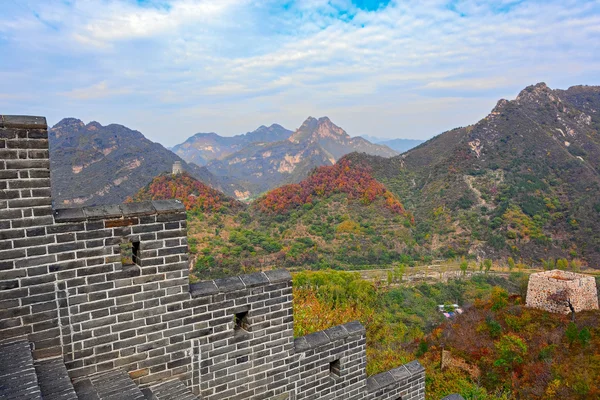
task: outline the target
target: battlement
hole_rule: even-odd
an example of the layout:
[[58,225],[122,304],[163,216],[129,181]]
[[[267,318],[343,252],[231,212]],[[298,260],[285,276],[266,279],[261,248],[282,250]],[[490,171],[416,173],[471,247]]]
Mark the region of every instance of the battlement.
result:
[[357,321],[299,338],[293,337],[292,280],[288,271],[276,270],[190,284],[185,207],[179,201],[172,200],[53,210],[51,197],[47,126],[44,117],[0,117],[0,344],[30,342],[33,360],[60,360],[66,367],[69,376],[79,387],[96,382],[100,387],[109,379],[122,379],[123,370],[141,388],[159,385],[161,390],[170,390],[174,379],[205,400],[227,399],[424,399],[424,369],[415,361],[384,374],[366,378],[366,340],[364,328]]

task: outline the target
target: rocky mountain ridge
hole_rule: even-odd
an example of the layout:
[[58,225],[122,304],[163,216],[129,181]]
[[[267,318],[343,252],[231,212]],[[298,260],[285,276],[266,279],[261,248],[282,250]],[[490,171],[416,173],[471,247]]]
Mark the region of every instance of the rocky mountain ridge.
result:
[[182,143],[175,146],[171,149],[172,151],[186,161],[201,166],[207,165],[210,161],[222,159],[232,154],[253,143],[264,142],[273,142],[286,140],[293,132],[286,129],[280,125],[273,124],[268,127],[263,125],[251,132],[230,137],[221,136],[213,132],[209,133],[198,133],[192,136]]
[[[360,137],[352,138],[341,128],[331,122],[330,118],[324,117],[318,119],[310,117],[286,140],[269,143],[254,143],[220,160],[215,160],[207,164],[207,169],[217,177],[230,177],[239,185],[244,187],[243,197],[253,197],[281,185],[298,182],[305,178],[315,167],[334,164],[343,156],[351,152],[361,152],[388,157],[399,154],[393,150],[385,146],[373,144]],[[226,189],[227,194],[233,193]],[[241,197],[235,194],[238,199]]]
[[68,207],[116,203],[122,202],[161,173],[172,170],[172,166],[175,161],[180,161],[183,167],[190,175],[217,188],[221,188],[221,182],[212,175],[206,168],[187,163],[179,157],[159,144],[146,139],[140,132],[115,124],[103,126],[97,122],[86,123],[76,118],[65,118],[51,128],[49,133],[52,187],[55,207]]
[[598,87],[574,87],[564,91],[550,89],[545,83],[526,87],[513,101],[500,100],[488,116],[473,125],[448,131],[399,156],[388,159],[354,154],[349,156],[352,160],[365,162],[372,166],[375,177],[402,199],[407,209],[415,214],[416,224],[415,234],[418,244],[441,256],[467,255],[524,258],[538,262],[540,258],[552,257],[581,258],[592,264],[600,262],[600,129],[599,118],[600,91]]

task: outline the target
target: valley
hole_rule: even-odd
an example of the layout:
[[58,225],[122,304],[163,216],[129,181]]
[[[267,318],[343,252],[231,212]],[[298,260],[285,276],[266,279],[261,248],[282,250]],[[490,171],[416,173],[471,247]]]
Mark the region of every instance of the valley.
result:
[[305,1],[177,0],[4,0],[0,16],[0,399],[194,400],[600,400],[600,0],[488,1],[311,0]]
[[[291,270],[294,278],[295,335],[300,336],[358,319],[367,329],[367,373],[373,375],[417,357],[427,371],[427,398],[437,399],[449,393],[460,393],[466,398],[588,398],[598,393],[595,368],[580,370],[578,364],[597,365],[598,310],[579,313],[575,323],[568,323],[566,317],[523,307],[529,274],[554,269],[587,272],[600,282],[597,266],[600,259],[600,182],[599,87],[578,87],[559,92],[539,83],[523,90],[514,101],[501,100],[488,116],[472,126],[450,130],[402,154],[381,156],[334,146],[340,137],[349,143],[344,131],[326,119],[309,119],[294,133],[274,127],[258,129],[277,138],[271,143],[250,140],[256,131],[237,139],[251,141],[237,152],[213,147],[218,156],[206,161],[202,168],[182,160],[182,173],[160,172],[126,199],[130,201],[180,199],[187,211],[190,282],[280,268]],[[97,163],[94,151],[109,157],[120,146],[113,140],[110,148],[95,145],[72,154],[93,162],[79,164],[70,173],[83,175]],[[447,319],[438,309],[439,304],[458,304],[464,312]],[[142,164],[130,159],[124,169],[134,170]],[[93,133],[94,125],[77,127]],[[189,143],[208,137],[202,133]],[[196,152],[190,144],[186,156]]]

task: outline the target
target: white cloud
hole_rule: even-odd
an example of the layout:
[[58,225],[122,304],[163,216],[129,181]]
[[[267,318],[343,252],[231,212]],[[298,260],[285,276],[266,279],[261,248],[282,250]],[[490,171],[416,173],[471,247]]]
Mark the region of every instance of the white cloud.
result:
[[[17,78],[5,80],[3,92],[30,90],[34,94],[59,93],[52,110],[64,107],[63,116],[89,112],[89,105],[98,99],[107,99],[96,112],[125,118],[117,122],[135,127],[146,112],[171,117],[175,131],[166,140],[183,140],[187,135],[205,129],[204,124],[211,120],[211,129],[228,135],[273,122],[290,123],[292,128],[302,122],[302,116],[328,114],[333,119],[363,126],[356,118],[369,119],[370,134],[385,136],[387,132],[401,130],[424,136],[439,133],[440,126],[472,123],[490,111],[472,105],[475,98],[478,104],[493,106],[498,97],[513,97],[521,87],[540,81],[564,85],[580,83],[600,84],[600,2],[567,0],[514,2],[457,1],[453,12],[443,0],[399,0],[376,12],[359,11],[347,0],[295,0],[286,10],[278,0],[170,0],[167,7],[139,7],[132,1],[74,1],[70,4],[31,0],[26,7],[10,6],[0,17],[0,49],[12,56],[0,60],[0,76],[10,73]],[[144,124],[144,133],[159,141],[163,130]],[[411,119],[407,112],[421,116],[414,104],[433,114],[427,118]],[[337,15],[345,7],[353,18]],[[449,114],[464,117],[460,122]]]
[[63,95],[73,99],[84,100],[97,99],[109,97],[113,97],[119,95],[127,94],[132,93],[130,89],[122,87],[116,88],[110,88],[107,81],[103,81],[87,87],[74,89],[70,91],[62,93]]

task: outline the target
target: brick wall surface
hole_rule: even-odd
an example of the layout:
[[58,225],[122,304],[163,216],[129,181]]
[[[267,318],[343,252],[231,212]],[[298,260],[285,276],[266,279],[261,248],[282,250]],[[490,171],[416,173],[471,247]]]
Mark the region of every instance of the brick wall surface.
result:
[[[73,380],[118,368],[125,369],[138,385],[145,386],[167,379],[178,378],[203,399],[424,399],[424,370],[416,361],[383,374],[366,378],[365,331],[359,323],[352,323],[294,339],[291,276],[285,271],[269,271],[189,285],[185,210],[182,204],[173,200],[70,209],[53,210],[50,189],[47,129],[44,117],[0,117],[0,342],[8,342],[25,337],[31,342],[35,359],[61,356]],[[134,265],[122,265],[122,247],[124,243],[140,243]]]
[[569,313],[570,310],[566,302],[558,302],[549,297],[558,292],[563,292],[567,294],[576,312],[588,310],[598,309],[598,301],[596,283],[594,277],[562,270],[554,270],[531,274],[529,280],[526,301],[527,306],[557,313]]

